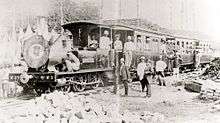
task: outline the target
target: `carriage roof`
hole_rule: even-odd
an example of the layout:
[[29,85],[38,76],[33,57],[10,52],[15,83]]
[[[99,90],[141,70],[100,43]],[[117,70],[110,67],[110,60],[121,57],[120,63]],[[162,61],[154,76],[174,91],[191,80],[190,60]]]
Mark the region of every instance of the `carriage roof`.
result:
[[106,27],[110,28],[110,26],[101,22],[97,20],[83,20],[79,21],[74,21],[67,23],[61,26],[65,29],[70,28],[70,27],[74,27],[84,25],[96,25],[102,27]]
[[95,25],[101,27],[105,27],[113,29],[124,30],[139,31],[151,33],[161,35],[165,35],[161,33],[156,31],[153,31],[142,28],[134,26],[122,24],[120,23],[111,23],[103,21],[95,20],[82,20],[78,21],[74,21],[67,23],[61,26],[65,29],[71,28],[72,27],[76,27],[84,25],[92,25],[90,26]]
[[134,31],[141,32],[151,33],[156,35],[163,36],[170,38],[176,38],[190,40],[199,40],[198,38],[185,36],[181,35],[168,33],[157,31],[152,30],[143,28],[139,26],[135,26],[127,25],[115,22],[110,22],[103,20],[104,21],[100,20],[81,20],[77,21],[74,21],[67,23],[61,26],[65,29],[72,28],[70,27],[75,27],[83,25],[95,25],[101,27],[109,28],[113,29],[126,30],[130,30]]

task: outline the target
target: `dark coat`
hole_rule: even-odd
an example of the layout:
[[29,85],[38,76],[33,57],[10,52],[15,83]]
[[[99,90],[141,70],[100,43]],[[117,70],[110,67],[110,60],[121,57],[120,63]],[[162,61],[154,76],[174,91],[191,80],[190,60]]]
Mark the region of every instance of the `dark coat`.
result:
[[123,64],[122,66],[121,64],[120,70],[120,74],[121,80],[126,80],[130,79],[130,73],[128,69],[128,67]]

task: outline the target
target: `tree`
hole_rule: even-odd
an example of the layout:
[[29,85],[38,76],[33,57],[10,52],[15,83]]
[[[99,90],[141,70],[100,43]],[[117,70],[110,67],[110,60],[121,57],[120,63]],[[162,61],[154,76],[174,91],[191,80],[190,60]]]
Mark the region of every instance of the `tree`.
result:
[[70,0],[64,0],[62,1],[58,0],[54,0],[54,1],[52,4],[50,12],[48,16],[49,27],[54,28],[58,30],[62,29],[61,28],[61,14],[60,7],[62,6],[63,19],[64,23],[69,23],[67,22],[82,20],[98,20],[99,18],[99,6],[97,2],[93,1],[87,1],[81,2],[83,1],[78,2]]

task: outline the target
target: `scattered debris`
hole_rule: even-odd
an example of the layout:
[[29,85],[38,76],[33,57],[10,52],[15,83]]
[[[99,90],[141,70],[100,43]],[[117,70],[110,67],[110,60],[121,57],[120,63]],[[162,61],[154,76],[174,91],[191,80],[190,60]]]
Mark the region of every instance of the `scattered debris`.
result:
[[220,69],[220,58],[216,58],[210,63],[211,64],[207,66],[205,71],[203,72],[202,76],[210,79],[214,79],[218,78]]
[[185,89],[189,91],[196,92],[200,93],[199,92],[201,91],[202,85],[201,83],[195,81],[191,81],[186,83],[185,84]]
[[203,83],[199,97],[199,99],[205,100],[208,101],[213,101],[220,100],[220,83],[216,83],[215,81],[210,80],[206,80],[204,81],[203,82]]
[[116,122],[120,123],[125,122],[125,123],[132,122],[139,123],[152,122],[154,123],[163,122],[165,118],[163,114],[157,113],[153,113],[145,111],[145,112],[140,114],[127,111],[122,112],[124,113],[119,113],[120,103],[113,103],[109,105],[102,105],[100,104],[89,96],[79,95],[75,93],[67,93],[57,91],[48,94],[44,94],[40,97],[30,100],[30,102],[19,110],[18,114],[15,114],[9,117],[6,114],[3,114],[3,110],[0,115],[6,115],[5,117],[0,117],[0,121],[7,122],[11,121],[22,122],[33,122],[58,123],[102,123],[109,122],[111,123]]

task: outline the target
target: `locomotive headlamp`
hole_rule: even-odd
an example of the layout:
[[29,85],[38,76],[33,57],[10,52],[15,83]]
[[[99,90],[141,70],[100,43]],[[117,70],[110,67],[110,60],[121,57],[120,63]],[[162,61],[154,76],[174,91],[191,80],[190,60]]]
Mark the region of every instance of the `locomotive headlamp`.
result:
[[30,79],[34,77],[31,75],[26,74],[28,73],[22,73],[20,77],[20,82],[24,83],[25,85],[29,80]]

